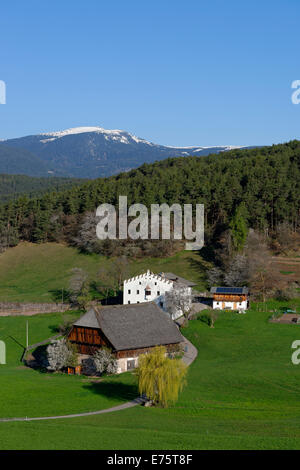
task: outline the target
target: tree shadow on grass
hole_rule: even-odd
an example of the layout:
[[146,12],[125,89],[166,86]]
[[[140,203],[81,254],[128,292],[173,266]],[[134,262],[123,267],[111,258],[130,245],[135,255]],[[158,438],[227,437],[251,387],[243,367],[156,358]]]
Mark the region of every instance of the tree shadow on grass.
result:
[[49,329],[51,333],[58,334],[60,332],[59,325],[57,324],[53,325],[49,325],[48,328]]
[[197,259],[194,255],[194,257],[189,257],[188,259],[189,261],[191,266],[199,272],[202,273],[209,267],[213,266],[214,260],[212,251],[209,247],[205,247],[200,250],[196,252],[197,256]]
[[20,351],[20,361],[22,361],[25,351],[25,349],[26,349],[24,345],[23,345],[17,340],[13,337],[13,336],[9,335],[5,338],[5,340],[7,339],[11,340],[17,344],[20,348],[21,351],[22,349],[22,354]]
[[136,384],[127,384],[120,381],[114,381],[108,382],[102,381],[97,383],[95,382],[83,385],[83,388],[95,394],[104,396],[105,397],[113,399],[118,399],[126,401],[130,401],[134,399],[139,396],[138,389]]
[[47,358],[47,350],[48,344],[38,346],[33,350],[29,351],[27,356],[26,363],[27,367],[31,368],[41,373],[45,373],[48,372],[47,367],[48,363]]
[[202,250],[197,252],[197,257],[193,256],[194,257],[191,256],[187,258],[188,261],[190,266],[195,273],[197,277],[197,281],[195,280],[198,284],[204,286],[202,287],[203,289],[205,285],[206,287],[206,282],[207,272],[213,265],[211,262],[203,258],[202,254]]

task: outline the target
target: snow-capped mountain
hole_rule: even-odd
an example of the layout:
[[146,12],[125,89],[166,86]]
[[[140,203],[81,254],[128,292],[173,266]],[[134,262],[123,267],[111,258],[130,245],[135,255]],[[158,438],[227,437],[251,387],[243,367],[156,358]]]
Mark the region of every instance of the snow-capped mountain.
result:
[[[199,156],[231,150],[239,147],[229,146],[207,147],[173,147],[158,145],[121,130],[107,130],[100,127],[78,127],[60,131],[46,133],[1,141],[0,148],[0,172],[2,172],[1,165],[1,150],[5,149],[6,155],[8,151],[16,152],[16,149],[28,152],[35,158],[36,162],[40,162],[39,168],[46,168],[46,175],[94,178],[112,175],[135,168],[145,163],[150,163],[170,157],[195,155]],[[16,163],[16,157],[14,153],[14,168],[12,173],[19,173]],[[26,174],[36,175],[35,168],[28,170]],[[10,173],[6,157],[6,172]]]
[[128,144],[132,141],[139,143],[145,143],[151,145],[155,145],[145,140],[128,133],[121,130],[107,130],[103,128],[99,127],[78,127],[50,133],[39,134],[47,137],[40,142],[46,143],[67,136],[79,134],[90,133],[102,134],[106,140],[117,141],[122,142],[120,143]]

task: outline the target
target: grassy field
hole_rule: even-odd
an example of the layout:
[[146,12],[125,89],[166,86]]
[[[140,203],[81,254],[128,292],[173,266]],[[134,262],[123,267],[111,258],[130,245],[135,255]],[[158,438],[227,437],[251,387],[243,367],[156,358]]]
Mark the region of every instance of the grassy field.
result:
[[[47,314],[28,317],[0,317],[0,339],[5,341],[7,352],[7,365],[0,365],[0,388],[1,392],[0,409],[0,417],[6,417],[47,416],[57,414],[92,411],[105,408],[119,404],[137,396],[137,390],[134,378],[130,373],[103,379],[99,382],[84,377],[74,376],[58,373],[45,373],[25,367],[20,361],[24,348],[26,323],[27,319],[29,323],[29,343],[34,344],[55,335],[57,326],[62,322],[62,314]],[[79,314],[74,313],[73,317],[75,321]]]
[[[271,311],[289,306],[289,303],[271,302],[266,312],[256,305],[245,315],[221,313],[213,329],[198,320],[191,321],[183,332],[197,347],[200,355],[190,367],[187,386],[181,394],[177,405],[168,409],[158,409],[139,407],[106,415],[55,421],[12,423],[0,423],[0,448],[5,449],[300,449],[300,367],[291,363],[291,343],[300,337],[300,326],[268,323]],[[22,401],[29,415],[37,415],[37,410],[46,412],[56,407],[65,412],[77,408],[95,409],[104,399],[109,401],[115,397],[115,393],[111,387],[112,397],[102,397],[100,388],[96,395],[85,389],[82,378],[43,375],[19,368],[16,357],[13,366],[0,366],[2,399],[7,399],[8,387],[3,395],[2,380],[3,374],[7,381],[18,384],[21,377],[29,379],[28,391],[41,386],[42,380],[48,384],[43,388],[45,396],[36,402],[33,397],[26,399],[25,391]],[[40,326],[35,339],[47,336],[59,318],[55,316],[35,317]],[[12,387],[8,405],[2,405],[1,415],[10,413],[10,408],[24,416],[24,408],[17,409],[16,400],[20,399],[21,387],[18,396]],[[19,319],[14,328],[15,333],[21,342],[24,329],[23,319]],[[300,312],[300,302],[295,300],[291,302]],[[0,319],[0,328],[4,328],[8,319]],[[113,385],[117,388],[122,376],[114,379]],[[44,405],[46,395],[50,403]]]
[[[8,250],[0,255],[0,300],[11,302],[50,302],[56,300],[63,288],[68,288],[72,268],[81,268],[95,277],[101,266],[108,266],[111,260],[103,256],[82,254],[74,248],[54,243],[40,244],[22,243],[16,247]],[[156,258],[147,258],[131,261],[129,267],[132,276],[151,268],[154,272],[168,271],[177,273],[198,283],[198,288],[203,288],[204,284],[206,262],[195,252],[189,251],[183,251],[172,257],[160,259]]]

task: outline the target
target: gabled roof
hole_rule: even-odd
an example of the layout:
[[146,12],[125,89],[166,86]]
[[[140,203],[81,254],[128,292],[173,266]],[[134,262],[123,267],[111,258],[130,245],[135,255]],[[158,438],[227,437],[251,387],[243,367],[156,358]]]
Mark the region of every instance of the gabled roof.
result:
[[210,292],[214,294],[223,294],[238,295],[247,294],[249,293],[249,289],[248,288],[244,286],[245,287],[211,287],[211,288]]
[[168,273],[160,273],[160,276],[177,283],[188,287],[192,287],[196,285],[197,284],[193,282],[185,279],[171,272],[166,272]]
[[137,349],[161,345],[174,344],[182,342],[183,338],[177,327],[166,312],[160,309],[155,302],[147,302],[139,304],[131,304],[112,306],[107,306],[96,309],[92,308],[73,324],[77,326],[95,328],[100,328],[115,350]]
[[94,328],[98,329],[99,325],[97,316],[96,312],[93,307],[91,309],[78,319],[73,325],[76,326],[90,328]]

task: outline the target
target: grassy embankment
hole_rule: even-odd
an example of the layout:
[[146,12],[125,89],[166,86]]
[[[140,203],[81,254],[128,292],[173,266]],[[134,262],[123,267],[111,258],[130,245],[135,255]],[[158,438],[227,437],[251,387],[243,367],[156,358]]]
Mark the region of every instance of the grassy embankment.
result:
[[[38,244],[22,243],[16,247],[8,250],[0,255],[0,300],[11,302],[52,302],[56,299],[61,301],[62,295],[62,289],[68,289],[70,278],[72,274],[72,268],[82,268],[95,278],[101,266],[108,267],[111,262],[108,258],[94,254],[88,255],[80,253],[77,249],[54,243]],[[148,258],[131,260],[129,264],[130,275],[134,275],[145,271],[149,269],[155,272],[174,272],[198,283],[198,288],[204,288],[205,268],[208,264],[196,252],[184,251],[168,258]]]

